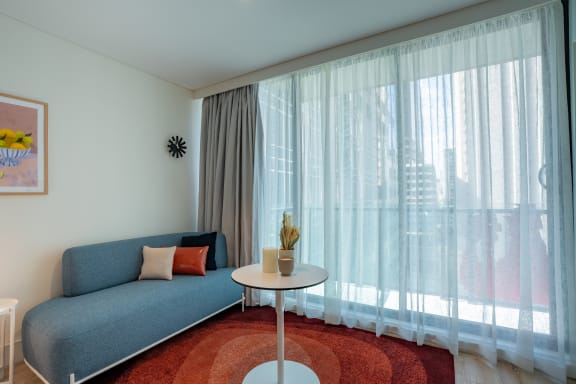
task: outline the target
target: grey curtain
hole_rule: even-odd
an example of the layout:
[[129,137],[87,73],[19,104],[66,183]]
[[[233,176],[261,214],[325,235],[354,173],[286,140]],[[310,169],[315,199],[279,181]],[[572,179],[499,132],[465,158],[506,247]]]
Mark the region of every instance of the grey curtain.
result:
[[228,265],[237,267],[252,263],[252,217],[254,166],[254,144],[258,115],[258,85],[250,85],[203,99],[202,113],[198,221],[199,229],[203,231],[221,231],[226,236],[228,249]]

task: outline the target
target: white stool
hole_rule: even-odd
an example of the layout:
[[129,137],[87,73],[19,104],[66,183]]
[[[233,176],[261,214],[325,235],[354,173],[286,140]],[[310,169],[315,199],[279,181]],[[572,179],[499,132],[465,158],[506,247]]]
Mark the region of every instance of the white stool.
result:
[[5,344],[5,322],[6,316],[9,316],[10,326],[10,339],[9,362],[9,372],[8,381],[0,382],[0,384],[13,384],[14,368],[14,349],[15,327],[15,321],[16,307],[19,301],[15,299],[0,299],[0,363],[1,371],[0,379],[4,379],[5,375],[5,360],[4,356]]

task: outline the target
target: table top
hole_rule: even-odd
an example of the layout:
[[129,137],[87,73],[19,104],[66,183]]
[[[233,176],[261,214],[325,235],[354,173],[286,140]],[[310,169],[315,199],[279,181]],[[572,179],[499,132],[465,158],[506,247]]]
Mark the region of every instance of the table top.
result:
[[9,310],[13,310],[17,307],[18,300],[14,299],[0,298],[0,314],[10,313],[9,312]]
[[279,272],[275,273],[266,273],[262,272],[262,264],[252,264],[234,270],[231,275],[232,279],[239,284],[253,288],[269,290],[288,290],[305,288],[317,285],[323,282],[328,278],[328,274],[326,270],[317,266],[309,264],[295,264],[294,270],[290,276],[282,276]]

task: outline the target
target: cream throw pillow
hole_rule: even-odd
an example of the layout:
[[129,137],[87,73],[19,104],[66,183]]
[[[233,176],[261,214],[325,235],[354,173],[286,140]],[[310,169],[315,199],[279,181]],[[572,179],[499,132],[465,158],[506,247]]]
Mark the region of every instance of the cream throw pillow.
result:
[[143,249],[143,263],[139,280],[150,279],[157,279],[172,280],[172,272],[174,255],[176,250],[176,246],[171,247],[155,248],[144,246]]

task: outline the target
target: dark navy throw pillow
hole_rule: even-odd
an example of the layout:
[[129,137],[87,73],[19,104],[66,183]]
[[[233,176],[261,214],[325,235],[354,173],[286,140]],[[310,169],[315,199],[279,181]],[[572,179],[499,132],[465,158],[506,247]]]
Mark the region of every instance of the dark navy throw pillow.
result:
[[213,232],[211,233],[202,234],[200,235],[186,236],[182,238],[181,245],[183,247],[194,247],[209,246],[209,247],[206,259],[206,270],[216,270],[217,268],[215,257],[216,240],[217,232]]

